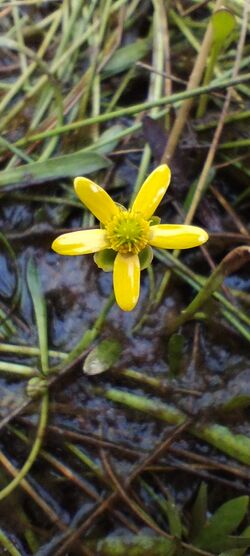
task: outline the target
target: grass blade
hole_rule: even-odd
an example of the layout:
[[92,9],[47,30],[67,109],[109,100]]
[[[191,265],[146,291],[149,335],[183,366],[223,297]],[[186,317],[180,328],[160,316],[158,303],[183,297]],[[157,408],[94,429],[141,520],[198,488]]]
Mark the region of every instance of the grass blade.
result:
[[0,186],[3,187],[12,185],[20,187],[24,187],[53,180],[64,177],[74,177],[81,174],[85,175],[110,166],[110,161],[101,155],[94,153],[88,153],[76,152],[69,154],[53,158],[49,160],[22,165],[21,166],[0,172]]
[[40,280],[37,270],[37,268],[32,258],[30,258],[28,262],[27,271],[27,279],[29,290],[31,295],[34,308],[35,316],[37,327],[39,342],[40,349],[41,365],[43,374],[48,374],[48,351],[47,328],[47,311],[44,297],[42,292]]

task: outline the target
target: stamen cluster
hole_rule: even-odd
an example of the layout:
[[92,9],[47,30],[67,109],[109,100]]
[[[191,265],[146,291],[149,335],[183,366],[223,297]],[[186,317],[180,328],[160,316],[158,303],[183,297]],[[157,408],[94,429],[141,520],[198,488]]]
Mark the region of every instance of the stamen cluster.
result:
[[137,254],[145,248],[148,243],[150,234],[150,224],[138,213],[134,213],[131,211],[121,210],[118,215],[113,217],[106,225],[107,236],[111,249],[123,254]]

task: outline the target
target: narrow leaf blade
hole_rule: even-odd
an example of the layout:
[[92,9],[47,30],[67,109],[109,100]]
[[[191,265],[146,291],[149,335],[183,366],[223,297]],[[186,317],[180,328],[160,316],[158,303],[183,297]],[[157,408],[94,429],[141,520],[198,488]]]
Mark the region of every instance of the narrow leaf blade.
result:
[[45,299],[42,292],[39,274],[38,273],[37,268],[32,258],[30,258],[28,262],[27,271],[27,280],[28,286],[31,296],[34,308],[36,322],[38,334],[40,350],[41,364],[42,370],[44,374],[48,374],[48,350],[47,327],[47,311],[46,306]]
[[110,166],[110,161],[101,155],[96,153],[89,152],[89,153],[76,152],[69,154],[53,158],[45,161],[32,163],[19,166],[15,168],[8,169],[0,172],[0,187],[14,186],[19,188],[54,180],[60,178],[71,177],[75,177],[78,175],[85,175],[90,174],[96,171]]
[[206,550],[217,551],[223,550],[228,547],[228,537],[239,525],[242,521],[246,513],[249,501],[249,496],[242,496],[228,501],[219,507],[219,508],[205,525],[196,539],[194,544],[199,547]]

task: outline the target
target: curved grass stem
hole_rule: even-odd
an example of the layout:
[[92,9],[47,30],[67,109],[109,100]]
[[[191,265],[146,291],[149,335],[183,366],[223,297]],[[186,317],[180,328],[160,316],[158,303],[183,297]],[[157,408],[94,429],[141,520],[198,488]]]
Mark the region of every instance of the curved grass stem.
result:
[[30,453],[26,461],[23,466],[18,472],[12,481],[4,488],[0,492],[0,501],[2,500],[12,493],[19,485],[31,468],[37,457],[40,450],[44,435],[46,427],[48,415],[48,410],[49,402],[48,393],[44,392],[42,400],[40,418],[39,425],[37,431],[36,438]]
[[1,528],[0,531],[0,543],[3,547],[4,549],[4,553],[6,549],[10,555],[13,556],[21,556],[21,554],[7,536]]

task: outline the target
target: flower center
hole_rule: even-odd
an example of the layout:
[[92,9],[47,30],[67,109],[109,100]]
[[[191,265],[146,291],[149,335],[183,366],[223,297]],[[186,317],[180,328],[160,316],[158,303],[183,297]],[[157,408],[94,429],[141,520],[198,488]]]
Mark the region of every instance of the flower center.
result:
[[110,247],[114,250],[124,254],[138,254],[148,244],[150,227],[148,222],[138,213],[133,213],[122,209],[119,214],[111,219],[106,226],[107,236],[110,243]]

